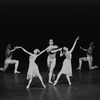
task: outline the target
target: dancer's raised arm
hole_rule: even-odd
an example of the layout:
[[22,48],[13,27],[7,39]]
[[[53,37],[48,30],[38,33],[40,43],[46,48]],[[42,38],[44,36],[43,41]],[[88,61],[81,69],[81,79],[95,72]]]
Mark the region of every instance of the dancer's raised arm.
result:
[[77,41],[78,39],[79,41],[79,36],[78,36],[75,41],[70,51],[68,52],[71,53],[72,53],[76,45]]

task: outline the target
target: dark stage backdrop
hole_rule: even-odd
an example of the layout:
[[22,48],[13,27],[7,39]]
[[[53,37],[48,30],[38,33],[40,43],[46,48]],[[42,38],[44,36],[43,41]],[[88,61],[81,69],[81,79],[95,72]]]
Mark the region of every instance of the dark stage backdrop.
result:
[[[3,62],[5,58],[5,50],[8,43],[11,43],[13,47],[17,45],[23,46],[26,49],[31,52],[36,48],[38,48],[41,50],[45,49],[48,45],[48,40],[52,38],[54,41],[54,43],[60,47],[66,46],[70,49],[72,46],[77,36],[80,36],[80,40],[78,42],[74,51],[73,52],[72,64],[74,69],[79,66],[78,65],[78,61],[79,57],[87,55],[81,50],[78,48],[81,46],[87,49],[89,44],[92,40],[95,44],[95,47],[93,55],[94,59],[94,64],[100,65],[99,64],[99,36],[100,30],[99,26],[100,20],[100,13],[99,15],[100,9],[100,1],[98,0],[69,0],[0,0],[0,66],[3,66]],[[18,50],[13,53],[13,57],[14,59],[18,59],[20,62],[20,67],[22,71],[26,70],[28,66],[28,55],[22,52],[22,50]],[[47,54],[46,52],[37,59],[37,63],[42,67],[38,67],[42,70],[47,70],[46,61]],[[60,69],[64,57],[60,58],[59,57],[59,53],[57,53],[57,65],[56,69]]]

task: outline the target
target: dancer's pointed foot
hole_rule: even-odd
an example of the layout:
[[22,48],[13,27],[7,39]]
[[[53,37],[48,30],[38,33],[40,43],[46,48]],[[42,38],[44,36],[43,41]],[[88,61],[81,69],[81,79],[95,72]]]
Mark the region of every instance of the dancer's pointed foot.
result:
[[14,71],[15,75],[17,73],[21,73],[18,71]]
[[45,84],[42,84],[43,87],[46,88]]
[[26,89],[29,89],[29,86],[27,86]]
[[71,82],[69,82],[69,85],[71,85]]
[[3,68],[0,68],[0,71],[4,71]]
[[78,67],[77,69],[76,67],[76,70],[80,70],[82,69]]
[[53,84],[50,80],[48,83]]
[[53,86],[55,86],[57,84],[57,80],[56,82],[55,80]]

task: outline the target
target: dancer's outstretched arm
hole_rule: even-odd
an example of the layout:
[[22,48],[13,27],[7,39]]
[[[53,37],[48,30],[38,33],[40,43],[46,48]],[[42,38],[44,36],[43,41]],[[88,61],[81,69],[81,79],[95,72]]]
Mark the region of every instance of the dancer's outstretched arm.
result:
[[40,52],[38,55],[39,56],[46,51],[47,51],[48,47],[47,48]]
[[78,39],[79,41],[79,36],[78,36],[75,41],[70,51],[68,52],[71,53],[72,53],[76,45],[77,41]]
[[52,45],[54,46],[48,46],[47,48],[47,52],[48,52],[52,49],[57,49],[59,47],[56,45]]
[[58,48],[60,49],[52,50],[51,53],[55,53],[62,50],[62,48]]
[[15,48],[9,51],[12,52],[16,50],[17,49],[19,49],[17,47],[13,47]]
[[33,53],[27,51],[27,50],[20,46],[15,47],[18,48],[16,49],[20,48],[25,52],[30,55],[33,55]]
[[81,47],[79,48],[85,51],[88,51],[88,49],[85,49]]

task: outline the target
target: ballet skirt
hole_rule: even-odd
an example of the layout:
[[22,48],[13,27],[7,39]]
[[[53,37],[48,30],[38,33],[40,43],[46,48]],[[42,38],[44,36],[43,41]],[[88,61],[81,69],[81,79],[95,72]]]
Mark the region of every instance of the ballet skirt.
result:
[[27,74],[27,79],[34,77],[37,77],[39,72],[38,67],[38,66],[35,62],[35,58],[36,60],[37,56],[30,56],[29,65],[28,71]]
[[71,55],[72,54],[68,53],[66,55],[65,61],[64,59],[61,71],[62,73],[67,75],[72,76],[72,70],[71,59]]

